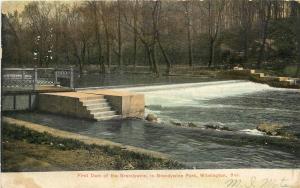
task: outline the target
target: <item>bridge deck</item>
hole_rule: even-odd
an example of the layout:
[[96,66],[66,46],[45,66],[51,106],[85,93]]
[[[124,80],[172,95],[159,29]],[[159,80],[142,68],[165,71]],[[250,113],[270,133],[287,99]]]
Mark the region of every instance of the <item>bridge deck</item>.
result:
[[41,85],[43,86],[36,86],[38,87],[34,90],[30,89],[23,88],[25,89],[19,88],[6,88],[2,87],[2,91],[4,95],[7,94],[16,93],[14,94],[23,93],[43,93],[60,92],[66,92],[73,91],[73,89],[67,87],[51,86],[45,86]]

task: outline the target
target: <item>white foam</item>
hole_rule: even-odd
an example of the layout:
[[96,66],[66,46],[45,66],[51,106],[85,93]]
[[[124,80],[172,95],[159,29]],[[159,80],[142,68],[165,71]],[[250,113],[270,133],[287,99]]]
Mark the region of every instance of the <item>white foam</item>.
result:
[[238,131],[241,132],[251,135],[263,136],[266,134],[262,132],[257,130],[258,129],[245,129],[243,130]]
[[200,83],[180,84],[140,87],[126,88],[126,90],[144,93],[146,101],[146,105],[176,106],[198,106],[200,105],[199,101],[204,100],[209,100],[217,98],[222,98],[232,96],[236,96],[241,95],[258,92],[272,90],[278,90],[276,89],[264,84],[255,83],[248,81],[238,81],[235,80],[231,81],[204,82]]

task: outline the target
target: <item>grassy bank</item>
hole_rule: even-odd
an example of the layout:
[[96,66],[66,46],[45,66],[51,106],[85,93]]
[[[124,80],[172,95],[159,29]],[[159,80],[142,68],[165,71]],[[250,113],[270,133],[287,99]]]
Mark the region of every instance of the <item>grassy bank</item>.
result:
[[129,151],[125,151],[118,147],[92,145],[88,145],[76,140],[57,137],[51,135],[47,133],[40,133],[26,128],[4,123],[2,126],[2,171],[7,172],[30,171],[56,171],[63,170],[65,171],[72,170],[76,171],[81,170],[123,170],[146,169],[176,169],[183,168],[183,166],[177,162],[166,159],[162,159],[156,158],[142,154]]

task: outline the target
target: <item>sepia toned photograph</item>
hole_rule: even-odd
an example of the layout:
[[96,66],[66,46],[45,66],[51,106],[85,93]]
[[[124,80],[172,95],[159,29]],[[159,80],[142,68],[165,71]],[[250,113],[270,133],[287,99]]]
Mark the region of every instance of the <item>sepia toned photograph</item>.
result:
[[[74,1],[1,1],[1,174],[28,172],[120,171],[140,173],[143,169],[150,173],[162,170],[172,173],[176,170],[201,170],[244,169],[243,173],[247,173],[247,169],[270,169],[295,170],[300,168],[300,1],[268,0],[122,0]],[[278,184],[271,179],[265,179],[256,187],[298,187],[286,184],[282,178]],[[229,179],[223,187],[250,187],[253,177],[248,184]],[[209,174],[184,174],[186,178],[208,177]],[[98,176],[90,173],[76,173],[77,178]],[[156,173],[156,178],[173,177],[173,175]],[[226,174],[210,174],[220,178],[227,178]],[[294,181],[300,182],[299,173]],[[138,174],[133,174],[134,178],[143,176]]]

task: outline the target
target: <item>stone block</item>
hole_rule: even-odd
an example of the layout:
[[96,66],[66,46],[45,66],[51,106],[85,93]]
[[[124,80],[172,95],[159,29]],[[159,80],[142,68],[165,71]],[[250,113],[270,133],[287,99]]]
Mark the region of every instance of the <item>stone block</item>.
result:
[[72,116],[83,118],[90,118],[88,111],[84,108],[83,107],[80,101],[80,96],[76,96],[75,92],[68,92],[66,93],[47,93],[39,94],[38,99],[38,110],[59,114],[67,115]]
[[289,77],[278,77],[278,81],[285,81],[289,80]]
[[29,97],[31,96],[27,95],[17,95],[16,98],[16,110],[26,110],[30,108],[29,105]]
[[259,77],[264,77],[265,76],[264,73],[254,73],[253,75],[256,77],[261,78]]
[[79,92],[100,95],[104,95],[104,96],[109,102],[113,109],[120,115],[125,118],[126,117],[130,117],[143,118],[144,116],[145,106],[145,102],[144,95],[142,94],[124,91],[112,90],[103,89],[100,89],[96,90],[84,90]]
[[278,81],[278,77],[270,76],[262,76],[264,77],[260,77],[260,80],[267,82]]
[[3,96],[1,97],[2,103],[2,111],[14,110],[14,96]]

